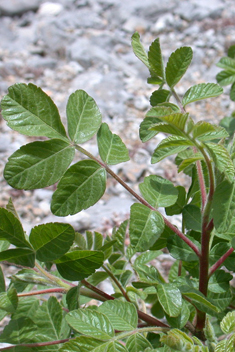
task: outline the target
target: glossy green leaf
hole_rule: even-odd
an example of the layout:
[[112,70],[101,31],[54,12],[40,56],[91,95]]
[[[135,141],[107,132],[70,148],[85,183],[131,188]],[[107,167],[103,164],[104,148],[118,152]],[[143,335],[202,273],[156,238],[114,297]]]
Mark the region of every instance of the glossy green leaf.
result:
[[186,137],[186,123],[188,119],[189,115],[187,114],[177,113],[173,113],[175,114],[165,115],[167,116],[162,116],[161,119],[163,122],[157,124],[150,127],[150,130],[166,133],[178,136],[185,137]]
[[58,216],[63,216],[72,215],[77,213],[84,209],[86,209],[95,204],[103,195],[106,187],[106,171],[96,162],[92,160],[83,160],[71,166],[66,172],[60,181],[57,189],[53,195],[52,200],[51,209],[54,214]]
[[166,225],[161,235],[160,236],[150,248],[150,250],[158,250],[166,247],[167,245],[167,240],[171,234],[172,235],[174,232],[168,227]]
[[93,337],[85,336],[80,336],[73,339],[68,342],[66,342],[60,350],[60,352],[128,352],[127,349],[123,345],[116,341],[102,341],[97,339]]
[[231,183],[227,180],[223,180],[216,188],[213,198],[212,207],[212,216],[214,220],[214,224],[217,231],[223,233],[229,228],[232,218],[235,212],[235,184]]
[[[194,137],[203,142],[212,140],[217,139],[227,138],[229,135],[226,130],[222,127],[218,126],[214,126],[203,121],[196,124],[195,125],[193,131]],[[208,125],[212,126],[212,128],[208,126]],[[211,129],[214,127],[214,130]]]
[[136,308],[132,303],[115,300],[116,301],[107,301],[102,304],[99,308],[99,312],[103,313],[106,317],[108,317],[114,329],[120,331],[130,331],[134,330],[137,326],[138,321],[138,317]]
[[150,67],[148,59],[148,56],[143,46],[140,41],[140,36],[138,32],[135,32],[132,36],[132,43],[131,41],[133,51],[134,53],[140,61],[141,60],[149,69]]
[[151,348],[152,350],[152,346],[151,344],[145,337],[138,333],[135,334],[130,336],[129,336],[126,342],[126,347],[129,352],[137,352],[144,351],[148,348]]
[[144,251],[150,248],[157,239],[160,236],[164,229],[164,222],[162,217],[160,213],[153,211],[145,206],[141,204],[136,203],[131,206],[130,225],[129,229],[131,245],[134,247],[136,252],[140,251]]
[[188,286],[183,286],[179,288],[181,289],[180,290],[182,294],[182,295],[188,297],[196,307],[201,310],[210,314],[211,311],[216,313],[219,312],[219,308],[200,292],[192,287]]
[[175,317],[179,316],[180,313],[182,308],[182,298],[180,290],[174,285],[172,284],[159,284],[157,287],[157,293],[159,301],[164,311],[171,317]]
[[13,288],[11,288],[6,292],[4,292],[0,293],[0,309],[5,311],[9,313],[13,313],[16,311],[18,303],[17,291]]
[[177,214],[183,213],[182,212],[182,211],[185,205],[186,199],[186,192],[185,188],[181,186],[177,186],[176,189],[178,190],[178,194],[176,202],[170,206],[165,207],[166,214],[170,216]]
[[84,90],[78,90],[71,94],[68,101],[66,110],[68,123],[68,132],[70,137],[73,142],[78,143],[83,143],[91,139],[93,135],[97,132],[100,126],[102,120],[102,116],[96,103],[93,98],[88,95]]
[[134,265],[135,267],[142,266],[144,264],[146,264],[157,258],[161,253],[162,255],[162,251],[158,251],[150,250],[139,255],[135,260]]
[[234,83],[235,81],[235,72],[231,71],[229,71],[223,70],[216,75],[216,79],[219,85],[220,84],[222,86],[226,86]]
[[35,264],[35,254],[31,249],[27,248],[12,248],[14,249],[9,249],[5,251],[0,252],[0,261],[8,261],[8,262],[24,266],[33,268]]
[[177,199],[178,195],[178,190],[174,186],[172,182],[168,180],[161,177],[161,176],[152,175],[144,178],[144,182],[139,184],[139,188],[143,197],[146,199],[149,204],[156,208],[159,207],[164,207],[169,206],[175,203]]
[[180,314],[176,317],[171,317],[167,315],[166,317],[169,325],[174,328],[182,329],[188,321],[190,317],[190,310],[187,303],[183,300],[182,303],[182,308]]
[[79,281],[87,277],[96,271],[95,270],[101,267],[103,263],[104,257],[103,253],[99,251],[94,251],[84,250],[80,251],[78,250],[66,254],[60,258],[55,261],[56,265],[59,272],[64,278],[73,281]]
[[8,162],[5,167],[4,176],[7,182],[13,187],[19,189],[30,189],[43,188],[52,185],[60,179],[72,161],[74,156],[74,148],[70,146],[67,142],[57,139],[52,139],[52,140],[40,142],[34,142],[21,147],[21,148],[11,155]]
[[153,107],[157,105],[165,102],[168,101],[168,100],[170,96],[170,91],[165,89],[159,89],[155,91],[154,91],[151,96],[150,99],[150,103]]
[[171,54],[166,67],[166,80],[168,85],[172,88],[178,83],[187,70],[191,62],[193,55],[192,49],[189,47],[181,47]]
[[188,89],[185,94],[182,100],[182,104],[185,108],[186,105],[196,101],[209,98],[218,96],[223,93],[223,89],[217,84],[213,83],[201,83],[196,85],[195,85]]
[[173,329],[169,331],[167,335],[163,335],[160,340],[162,342],[171,348],[178,351],[185,352],[194,352],[194,344],[192,339],[185,333],[177,329]]
[[162,78],[164,78],[164,68],[163,61],[160,44],[159,37],[152,42],[152,43],[149,48],[148,56],[148,60],[150,67],[150,71],[152,71],[158,76]]
[[223,69],[228,70],[234,72],[235,72],[235,59],[231,57],[222,57],[216,65],[217,66]]
[[205,145],[213,160],[216,166],[220,172],[224,173],[227,179],[231,182],[233,181],[234,177],[234,168],[233,163],[231,159],[227,150],[221,145],[213,143],[206,143]]
[[30,243],[26,240],[25,236],[24,231],[20,222],[12,213],[3,208],[0,208],[0,220],[1,218],[0,227],[0,240],[5,240],[18,247],[27,247],[31,248]]
[[161,122],[161,120],[160,119],[156,117],[157,118],[151,117],[147,117],[141,122],[140,126],[139,133],[140,138],[142,142],[146,142],[153,138],[159,132],[150,130],[148,129],[154,124]]
[[43,136],[51,138],[57,138],[67,140],[65,129],[61,122],[59,113],[57,107],[48,95],[39,88],[31,83],[27,85],[23,83],[19,83],[9,87],[9,93],[1,101],[2,114],[9,127],[23,134],[30,136]]
[[89,309],[79,309],[66,314],[66,320],[71,327],[71,328],[80,333],[91,337],[95,336],[97,339],[104,340],[108,340],[114,336],[114,331],[110,321],[105,315],[97,311]]
[[29,239],[33,247],[36,252],[36,257],[39,261],[46,262],[53,261],[57,259],[63,255],[69,250],[73,243],[75,235],[75,232],[72,226],[68,224],[58,223],[48,223],[40,225],[34,227],[31,231]]
[[151,163],[156,163],[171,155],[176,154],[188,148],[188,146],[191,146],[192,144],[191,142],[183,137],[179,136],[169,136],[159,143],[152,156]]
[[201,211],[198,207],[194,205],[188,204],[183,209],[182,213],[186,228],[190,230],[201,231]]
[[102,123],[97,135],[97,139],[99,151],[102,160],[106,163],[110,165],[114,165],[123,162],[130,160],[128,150],[127,148],[118,135],[114,134],[110,131],[109,127],[106,123]]
[[[183,260],[187,262],[199,261],[198,260],[198,258],[194,251],[180,238],[176,235],[174,234],[169,237],[167,241],[167,247],[172,256],[176,259]],[[195,242],[195,239],[193,242],[197,245],[199,246],[199,243]],[[188,236],[187,236],[190,240],[194,240]]]
[[223,293],[228,291],[230,287],[229,282],[230,281],[231,281],[233,277],[230,273],[226,272],[223,270],[218,270],[210,277],[209,281],[209,285],[208,287],[211,292],[219,293]]
[[10,246],[10,242],[3,240],[1,240],[0,243],[0,252],[7,250]]
[[221,330],[226,334],[230,334],[234,332],[235,332],[235,311],[231,311],[233,312],[228,312],[224,318],[222,320],[220,324]]

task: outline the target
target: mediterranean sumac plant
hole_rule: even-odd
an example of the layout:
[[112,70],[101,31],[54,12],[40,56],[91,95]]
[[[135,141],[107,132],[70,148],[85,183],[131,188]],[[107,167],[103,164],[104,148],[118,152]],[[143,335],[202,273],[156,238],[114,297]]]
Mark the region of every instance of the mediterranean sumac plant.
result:
[[[102,116],[94,100],[84,90],[78,90],[69,97],[67,105],[67,130],[63,125],[57,108],[51,99],[39,88],[32,84],[14,84],[1,102],[2,115],[10,128],[28,136],[48,138],[24,145],[11,156],[5,167],[4,178],[14,188],[28,190],[45,187],[58,183],[51,202],[51,212],[58,216],[72,215],[95,204],[105,192],[107,173],[121,184],[137,200],[130,208],[130,219],[125,221],[109,236],[87,231],[85,235],[78,233],[67,223],[51,223],[35,226],[27,237],[11,199],[6,207],[0,209],[0,261],[14,265],[20,269],[11,279],[9,287],[5,287],[4,274],[0,272],[0,319],[9,314],[10,320],[0,337],[0,341],[14,345],[1,349],[13,352],[47,351],[74,352],[99,351],[114,352],[168,352],[172,351],[209,352],[233,352],[235,347],[235,289],[230,282],[235,268],[235,195],[234,166],[235,150],[233,137],[235,126],[233,115],[222,119],[218,126],[205,121],[194,122],[187,110],[187,106],[193,102],[218,96],[223,92],[221,85],[231,85],[231,100],[235,97],[235,49],[231,46],[227,57],[220,59],[218,66],[225,69],[217,75],[218,83],[202,83],[190,87],[181,98],[177,93],[176,86],[189,67],[193,55],[191,47],[181,47],[171,54],[165,66],[163,61],[159,39],[154,40],[147,54],[140,42],[139,34],[135,33],[132,38],[132,44],[135,55],[149,68],[148,83],[158,86],[150,98],[151,107],[140,126],[139,134],[143,144],[153,138],[161,131],[166,136],[155,148],[150,162],[157,163],[168,156],[176,155],[175,162],[179,171],[188,175],[191,181],[190,187],[175,186],[171,181],[154,174],[146,177],[140,185],[138,194],[113,172],[109,166],[128,161],[129,155],[127,148],[119,136],[111,132],[108,125],[102,122]],[[175,260],[167,280],[162,277],[153,262],[166,248]],[[100,157],[95,157],[82,147],[83,143],[89,141],[96,134]],[[168,216],[182,214],[182,227],[178,228],[158,211],[163,206]],[[108,294],[96,286],[108,278],[113,284],[114,294]],[[88,157],[73,164],[74,157],[77,152]],[[130,246],[124,246],[127,234],[130,240]]]

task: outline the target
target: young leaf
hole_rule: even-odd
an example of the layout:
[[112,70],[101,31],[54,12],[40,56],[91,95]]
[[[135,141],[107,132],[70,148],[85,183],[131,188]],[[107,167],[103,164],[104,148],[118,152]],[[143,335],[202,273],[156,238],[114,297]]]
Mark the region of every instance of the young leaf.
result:
[[156,175],[150,175],[152,176],[145,177],[144,182],[138,185],[142,194],[149,204],[156,208],[159,207],[164,207],[169,206],[175,203],[177,199],[178,195],[178,190],[174,187],[173,183],[168,180]]
[[210,154],[216,166],[220,172],[224,173],[227,179],[231,182],[233,181],[234,177],[234,168],[233,163],[231,159],[227,150],[221,145],[213,143],[206,143],[205,146]]
[[[188,262],[198,261],[198,258],[194,251],[180,238],[174,234],[169,237],[167,241],[167,247],[173,258],[181,260]],[[199,243],[188,236],[186,236],[192,240],[199,248]]]
[[99,312],[103,313],[106,317],[108,317],[114,329],[120,331],[131,331],[135,329],[136,329],[138,321],[138,317],[136,308],[135,307],[132,303],[115,300],[116,301],[107,301],[102,304],[99,308]]
[[123,162],[130,160],[128,150],[118,135],[114,134],[110,131],[109,127],[106,123],[102,123],[97,135],[97,139],[99,151],[102,160],[106,163],[110,165],[114,165]]
[[189,115],[186,113],[187,114],[178,113],[174,113],[172,114],[163,116],[160,118],[163,122],[157,124],[150,127],[150,130],[166,133],[167,133],[182,137],[187,138],[186,123],[188,119]]
[[59,272],[65,279],[73,281],[79,281],[91,275],[97,269],[101,267],[103,263],[104,257],[103,253],[99,251],[77,250],[66,254],[60,258],[54,261],[56,265]]
[[171,54],[166,67],[166,80],[168,85],[172,88],[178,83],[187,70],[191,62],[193,55],[192,49],[189,47],[181,47]]
[[226,86],[234,83],[235,81],[235,72],[231,71],[221,71],[216,75],[216,79],[218,83],[222,86]]
[[229,228],[231,221],[235,211],[235,182],[231,183],[226,179],[220,183],[216,188],[213,198],[212,207],[212,216],[214,220],[214,224],[217,231],[223,233]]
[[197,231],[201,231],[201,213],[200,209],[197,206],[189,204],[185,206],[182,211],[184,221],[187,229],[191,229]]
[[152,156],[151,163],[156,163],[162,160],[168,156],[179,153],[179,152],[183,151],[193,144],[192,143],[184,137],[178,136],[169,136],[159,143]]
[[235,72],[235,59],[231,57],[222,57],[216,65],[217,66],[223,69],[230,71]]
[[129,352],[135,352],[144,351],[148,348],[151,348],[152,350],[152,346],[151,344],[145,337],[138,333],[135,334],[130,336],[129,336],[126,342],[126,347]]
[[171,348],[178,351],[187,352],[191,352],[195,351],[194,348],[194,344],[192,339],[185,333],[177,329],[173,329],[169,331],[167,335],[162,336],[160,340],[162,342]]
[[63,255],[69,250],[73,243],[75,235],[75,232],[72,226],[68,224],[58,223],[48,223],[40,225],[34,227],[31,231],[29,239],[33,247],[36,252],[36,257],[39,261],[46,262],[53,261],[59,258]]
[[1,105],[3,118],[6,120],[9,127],[23,134],[30,136],[43,136],[51,138],[57,138],[67,140],[65,129],[61,122],[58,110],[56,106],[48,95],[39,88],[30,83],[28,85],[21,83],[9,87],[9,93],[2,100]]
[[225,129],[223,127],[212,125],[209,123],[204,121],[200,121],[196,124],[195,124],[192,133],[193,131],[193,137],[196,138],[201,141],[207,141],[217,139],[227,138],[229,136]]
[[114,331],[109,319],[104,314],[94,310],[88,309],[79,309],[66,314],[66,320],[71,327],[71,328],[80,333],[91,337],[95,336],[98,340],[108,340],[114,336]]
[[164,79],[164,71],[163,60],[161,52],[160,41],[159,43],[159,38],[155,39],[150,46],[148,54],[148,60],[150,67],[150,71],[152,71],[158,76]]
[[140,36],[138,32],[135,32],[132,36],[132,42],[131,42],[134,54],[136,55],[138,59],[142,61],[147,67],[148,68],[150,69],[150,65],[149,63],[147,54],[145,50],[140,41]]
[[193,86],[187,90],[182,100],[182,104],[184,107],[188,104],[197,101],[204,99],[205,99],[218,96],[223,93],[223,89],[217,84],[213,83],[202,83]]
[[22,147],[10,156],[9,160],[5,167],[4,176],[7,182],[13,187],[19,189],[30,189],[43,188],[52,185],[60,179],[72,161],[74,156],[74,148],[70,146],[67,142],[57,139],[52,139],[52,140],[40,142],[33,142]]
[[5,240],[18,247],[26,247],[31,248],[31,246],[25,237],[24,231],[20,222],[12,213],[3,208],[0,208],[0,220],[1,218],[0,227],[0,240]]
[[180,314],[182,306],[182,298],[180,290],[175,286],[172,284],[160,284],[158,285],[157,286],[157,293],[159,301],[164,311],[171,317],[176,317]]
[[161,254],[162,254],[162,251],[155,251],[151,250],[146,252],[145,252],[140,255],[135,259],[134,266],[137,267],[141,266],[140,267],[144,264],[146,264],[155,259]]
[[224,318],[222,320],[220,324],[221,330],[226,334],[230,334],[234,332],[235,332],[235,311],[231,311],[233,312],[228,312]]
[[162,103],[167,102],[170,96],[170,91],[168,90],[163,89],[159,89],[155,91],[154,91],[151,96],[150,99],[150,103],[153,107],[157,105]]
[[51,209],[54,214],[58,216],[63,216],[72,215],[77,213],[84,209],[86,209],[95,204],[103,195],[106,187],[106,174],[105,169],[101,167],[98,163],[92,160],[83,160],[71,166],[66,172],[59,183],[57,189],[53,195],[52,200]]
[[7,261],[11,263],[17,264],[22,266],[31,267],[33,268],[35,264],[35,254],[31,249],[27,248],[13,248],[5,251],[0,252],[0,261]]
[[88,95],[84,90],[78,90],[71,94],[68,101],[66,110],[67,114],[68,124],[68,132],[70,137],[73,142],[78,143],[83,143],[91,139],[93,135],[97,132],[100,126],[102,119],[101,114],[93,98]]
[[136,252],[140,251],[141,252],[146,250],[150,248],[157,239],[160,236],[164,229],[164,222],[162,217],[160,213],[153,211],[145,206],[141,204],[136,203],[131,206],[130,225],[129,229],[131,245],[134,247]]

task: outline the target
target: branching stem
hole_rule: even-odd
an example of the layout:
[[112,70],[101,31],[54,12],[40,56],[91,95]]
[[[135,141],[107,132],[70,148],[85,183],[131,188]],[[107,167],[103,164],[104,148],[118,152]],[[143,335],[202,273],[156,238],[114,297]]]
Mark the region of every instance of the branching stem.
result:
[[210,268],[209,273],[209,279],[213,274],[224,262],[233,252],[234,250],[234,248],[230,248],[214,265]]
[[126,292],[120,283],[110,270],[104,265],[102,267],[110,277],[117,286],[126,300],[129,301],[130,301],[130,300]]

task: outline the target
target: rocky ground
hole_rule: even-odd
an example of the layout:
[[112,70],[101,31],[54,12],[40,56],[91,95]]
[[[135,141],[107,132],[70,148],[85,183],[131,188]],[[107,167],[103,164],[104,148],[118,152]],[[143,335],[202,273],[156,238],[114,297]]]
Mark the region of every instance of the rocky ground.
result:
[[[77,89],[84,89],[95,99],[103,115],[103,120],[109,124],[112,131],[119,134],[129,147],[132,161],[113,167],[130,185],[138,191],[138,183],[146,174],[155,173],[167,177],[177,184],[184,184],[188,181],[178,174],[171,160],[164,161],[156,165],[150,165],[149,158],[156,144],[162,137],[143,145],[138,138],[138,127],[149,107],[149,98],[153,89],[146,82],[148,73],[144,66],[133,54],[130,43],[132,34],[137,30],[146,49],[155,37],[160,37],[163,52],[165,59],[177,48],[183,45],[192,46],[194,53],[193,64],[177,89],[178,94],[183,94],[191,85],[203,82],[215,82],[215,75],[219,70],[215,65],[224,54],[229,46],[235,43],[235,9],[234,0],[167,0],[163,1],[149,0],[55,0],[50,2],[38,0],[0,0],[0,97],[5,96],[8,86],[18,82],[31,82],[39,86],[54,99],[64,119],[66,103],[69,95]],[[67,221],[71,223],[80,231],[87,229],[97,229],[105,231],[128,216],[130,206],[134,201],[121,186],[109,179],[109,190],[99,203],[93,207],[76,215],[62,219],[53,216],[50,211],[51,188],[33,191],[17,191],[7,185],[3,178],[3,169],[8,157],[18,148],[32,139],[11,131],[6,125],[4,120],[0,120],[0,206],[5,206],[11,196],[27,231],[34,225],[42,222]],[[191,106],[189,110],[195,119],[200,120],[217,121],[234,108],[230,103],[228,97],[222,97]],[[97,155],[96,140],[87,143],[83,146]],[[177,224],[180,219],[174,218]]]

